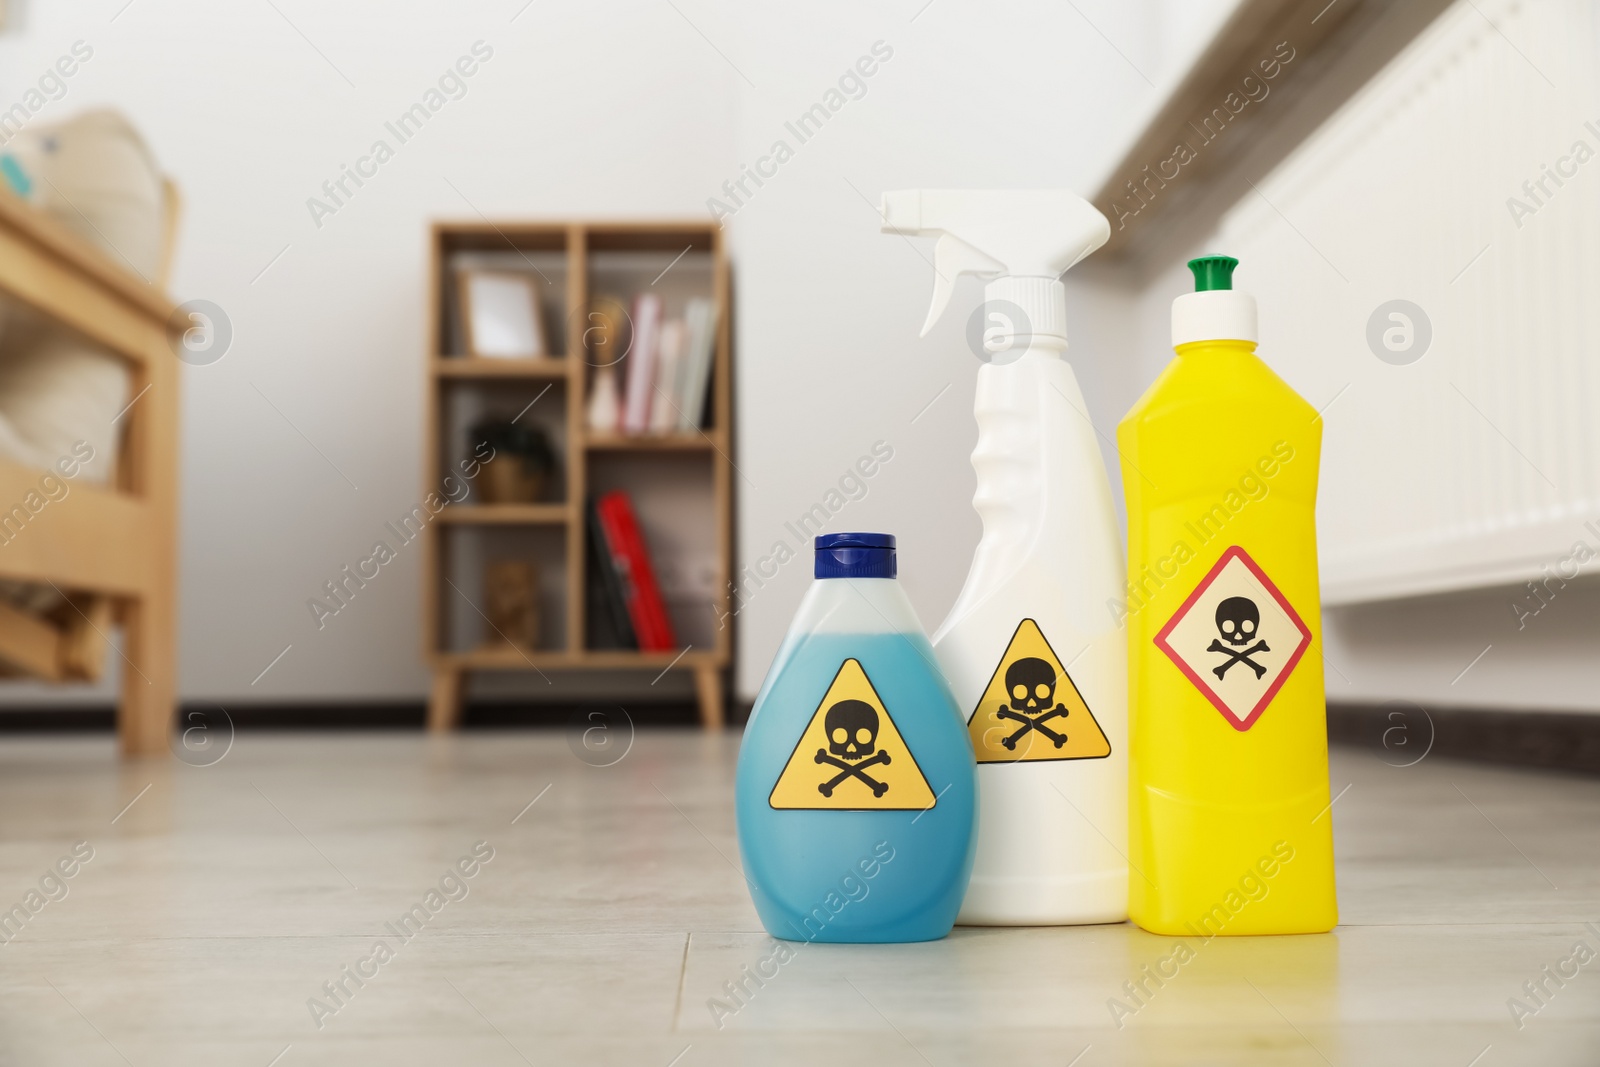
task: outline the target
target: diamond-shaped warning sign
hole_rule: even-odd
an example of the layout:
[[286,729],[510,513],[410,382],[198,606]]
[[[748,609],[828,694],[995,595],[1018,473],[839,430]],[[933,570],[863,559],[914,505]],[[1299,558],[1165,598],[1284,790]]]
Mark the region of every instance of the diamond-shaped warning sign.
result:
[[1311,633],[1289,602],[1242,546],[1230,547],[1153,640],[1237,731],[1247,731],[1267,708],[1310,644]]

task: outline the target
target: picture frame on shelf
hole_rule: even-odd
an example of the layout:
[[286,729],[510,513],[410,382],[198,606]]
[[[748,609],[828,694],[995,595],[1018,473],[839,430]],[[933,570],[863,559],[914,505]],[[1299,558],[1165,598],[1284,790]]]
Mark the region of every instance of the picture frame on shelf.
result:
[[549,357],[536,279],[527,273],[466,267],[458,272],[458,289],[464,340],[468,357],[498,359],[536,359]]

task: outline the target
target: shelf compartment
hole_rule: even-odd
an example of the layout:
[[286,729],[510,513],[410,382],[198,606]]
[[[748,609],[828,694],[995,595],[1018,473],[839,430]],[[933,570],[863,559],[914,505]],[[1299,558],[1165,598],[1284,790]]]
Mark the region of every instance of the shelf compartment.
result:
[[567,231],[563,229],[535,228],[493,232],[449,229],[441,232],[439,249],[443,268],[441,302],[435,351],[442,354],[465,353],[468,348],[458,285],[463,270],[484,270],[526,276],[532,284],[537,301],[546,359],[566,356],[570,291],[575,283],[571,274]]
[[[718,260],[713,233],[703,228],[662,226],[646,228],[591,227],[586,230],[586,295],[591,304],[605,296],[620,298],[631,316],[639,294],[651,293],[661,301],[662,322],[685,319],[690,302],[705,298],[719,305],[725,298],[718,285]],[[706,403],[699,426],[708,430],[718,426],[716,395],[721,364],[714,347]],[[619,385],[625,394],[631,364],[624,353],[617,368]],[[713,343],[720,346],[722,322],[728,310],[718,306]],[[591,371],[582,378],[585,398],[593,394],[595,371]],[[685,405],[685,398],[675,395],[671,402],[676,409]]]
[[[678,642],[697,651],[720,647],[720,639],[726,639],[726,619],[718,621],[722,613],[717,529],[721,519],[713,475],[722,458],[707,447],[695,451],[663,450],[646,453],[604,453],[594,456],[588,470],[588,492],[595,497],[616,489],[628,494],[652,562],[652,567]],[[638,655],[637,651],[599,647],[593,627],[588,627],[583,648],[586,653],[610,655],[619,652]]]
[[560,655],[568,652],[566,530],[546,525],[465,525],[457,523],[443,528],[442,588],[440,593],[446,654],[504,656],[520,660],[523,653],[509,646],[485,647],[495,636],[489,619],[491,593],[485,586],[487,565],[499,560],[533,562],[537,568],[538,643],[535,649],[522,650],[529,655]]
[[457,506],[478,507],[564,507],[569,500],[566,489],[570,483],[567,384],[565,378],[548,381],[533,379],[446,379],[437,383],[438,424],[440,434],[438,460],[442,469],[460,473],[463,479],[475,458],[485,454],[471,431],[482,419],[515,420],[519,426],[542,429],[555,452],[556,464],[537,500],[489,503],[484,475],[468,480],[468,496],[457,500]]

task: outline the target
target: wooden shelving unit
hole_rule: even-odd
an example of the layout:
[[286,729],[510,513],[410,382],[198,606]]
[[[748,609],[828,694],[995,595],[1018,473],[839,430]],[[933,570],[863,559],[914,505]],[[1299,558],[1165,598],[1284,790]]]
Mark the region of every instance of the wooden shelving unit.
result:
[[[468,454],[465,410],[523,412],[548,430],[562,462],[555,499],[527,504],[484,504],[474,488],[466,499],[443,508],[426,532],[424,577],[424,652],[434,676],[427,719],[432,730],[450,729],[458,723],[468,674],[475,671],[693,672],[702,724],[719,729],[724,721],[724,676],[731,659],[731,627],[725,625],[731,569],[731,411],[728,273],[721,233],[715,225],[692,222],[477,222],[438,222],[431,230],[426,492],[436,492]],[[588,435],[584,418],[592,367],[583,338],[592,294],[630,295],[648,285],[661,292],[670,312],[683,293],[712,297],[718,310],[707,417],[698,432],[636,437]],[[585,580],[591,548],[585,524],[587,496],[611,487],[629,488],[659,572],[676,563],[662,554],[678,522],[677,543],[701,548],[702,595],[667,600],[683,648],[671,653],[591,647]],[[561,350],[546,358],[515,360],[464,357],[454,298],[456,269],[484,265],[527,272],[538,280],[548,344]],[[540,598],[544,625],[539,648],[481,647],[470,636],[482,615],[482,592],[454,539],[520,537],[529,539],[521,547],[547,577]]]

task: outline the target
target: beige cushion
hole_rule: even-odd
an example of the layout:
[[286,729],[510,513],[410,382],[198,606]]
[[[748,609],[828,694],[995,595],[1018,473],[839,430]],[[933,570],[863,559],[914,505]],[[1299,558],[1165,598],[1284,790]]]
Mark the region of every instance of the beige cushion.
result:
[[83,465],[75,481],[102,485],[114,476],[122,422],[113,422],[130,400],[126,365],[73,335],[52,326],[39,331],[38,337],[15,349],[8,343],[0,347],[0,456],[35,469],[53,468],[63,457],[71,456],[79,440],[93,447],[94,459]]
[[57,124],[25,128],[6,144],[6,151],[15,156],[32,181],[30,203],[107,252],[110,257],[154,283],[161,263],[163,235],[162,177],[153,157],[133,126],[116,111],[100,110],[80,114]]

